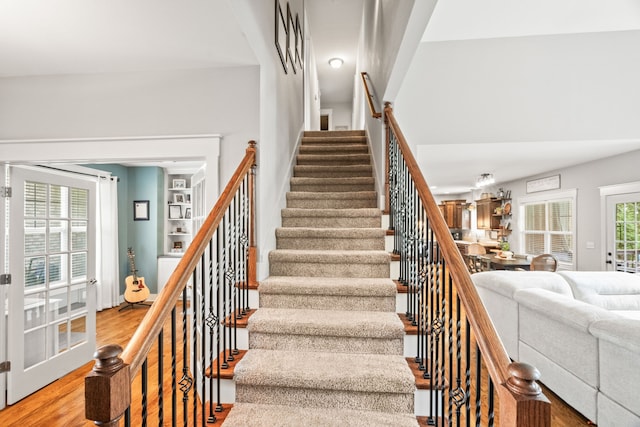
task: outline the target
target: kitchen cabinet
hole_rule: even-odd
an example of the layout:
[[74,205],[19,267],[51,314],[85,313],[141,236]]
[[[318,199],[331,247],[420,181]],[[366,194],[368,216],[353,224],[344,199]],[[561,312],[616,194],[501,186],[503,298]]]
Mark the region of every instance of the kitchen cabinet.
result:
[[441,211],[447,225],[451,229],[460,229],[469,228],[469,215],[466,209],[467,204],[466,200],[444,200],[440,206]]
[[477,224],[477,228],[481,230],[496,230],[500,228],[501,216],[496,214],[496,209],[502,206],[502,202],[501,199],[493,198],[486,198],[482,199],[476,200]]

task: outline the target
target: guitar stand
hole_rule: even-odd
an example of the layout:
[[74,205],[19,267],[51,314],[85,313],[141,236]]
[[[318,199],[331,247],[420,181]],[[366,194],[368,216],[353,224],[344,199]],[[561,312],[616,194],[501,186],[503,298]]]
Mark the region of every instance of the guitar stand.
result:
[[132,309],[136,306],[134,305],[147,306],[151,306],[151,303],[141,302],[135,302],[133,303],[125,300],[124,302],[128,305],[126,305],[124,306],[119,308],[119,312],[125,310],[123,309],[132,308]]

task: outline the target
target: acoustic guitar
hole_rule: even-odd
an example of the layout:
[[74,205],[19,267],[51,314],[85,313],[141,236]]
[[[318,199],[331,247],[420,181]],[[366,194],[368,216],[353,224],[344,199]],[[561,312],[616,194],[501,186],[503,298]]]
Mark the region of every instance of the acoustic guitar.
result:
[[134,261],[135,255],[131,247],[127,251],[129,259],[131,272],[131,275],[125,279],[126,287],[124,295],[125,301],[131,304],[139,303],[144,301],[149,297],[150,291],[144,282],[144,278],[137,276],[137,272]]

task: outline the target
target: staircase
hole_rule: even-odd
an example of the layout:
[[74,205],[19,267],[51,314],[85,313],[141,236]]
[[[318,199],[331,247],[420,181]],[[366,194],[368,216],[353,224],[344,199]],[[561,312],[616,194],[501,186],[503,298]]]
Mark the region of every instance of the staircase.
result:
[[403,356],[404,327],[396,313],[396,286],[390,278],[390,257],[384,247],[384,237],[366,138],[361,130],[335,132],[305,132],[287,198],[287,207],[282,212],[282,227],[276,230],[277,248],[269,254],[270,277],[259,284],[260,307],[248,321],[249,351],[235,368],[236,402],[223,426],[329,426],[418,426],[414,411],[415,379]]

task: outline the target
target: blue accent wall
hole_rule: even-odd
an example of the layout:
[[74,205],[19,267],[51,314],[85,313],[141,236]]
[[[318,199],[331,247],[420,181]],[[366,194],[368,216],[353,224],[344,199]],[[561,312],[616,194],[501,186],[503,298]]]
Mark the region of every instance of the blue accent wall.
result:
[[[157,293],[157,257],[162,254],[164,226],[163,210],[164,198],[164,173],[162,169],[157,167],[127,167],[116,164],[93,164],[84,166],[109,172],[118,177],[118,228],[120,284],[120,293],[123,294],[126,287],[124,279],[131,274],[127,248],[131,247],[135,254],[135,264],[139,276],[144,277],[145,282],[151,293]],[[133,221],[133,204],[134,200],[149,200],[149,221]]]

